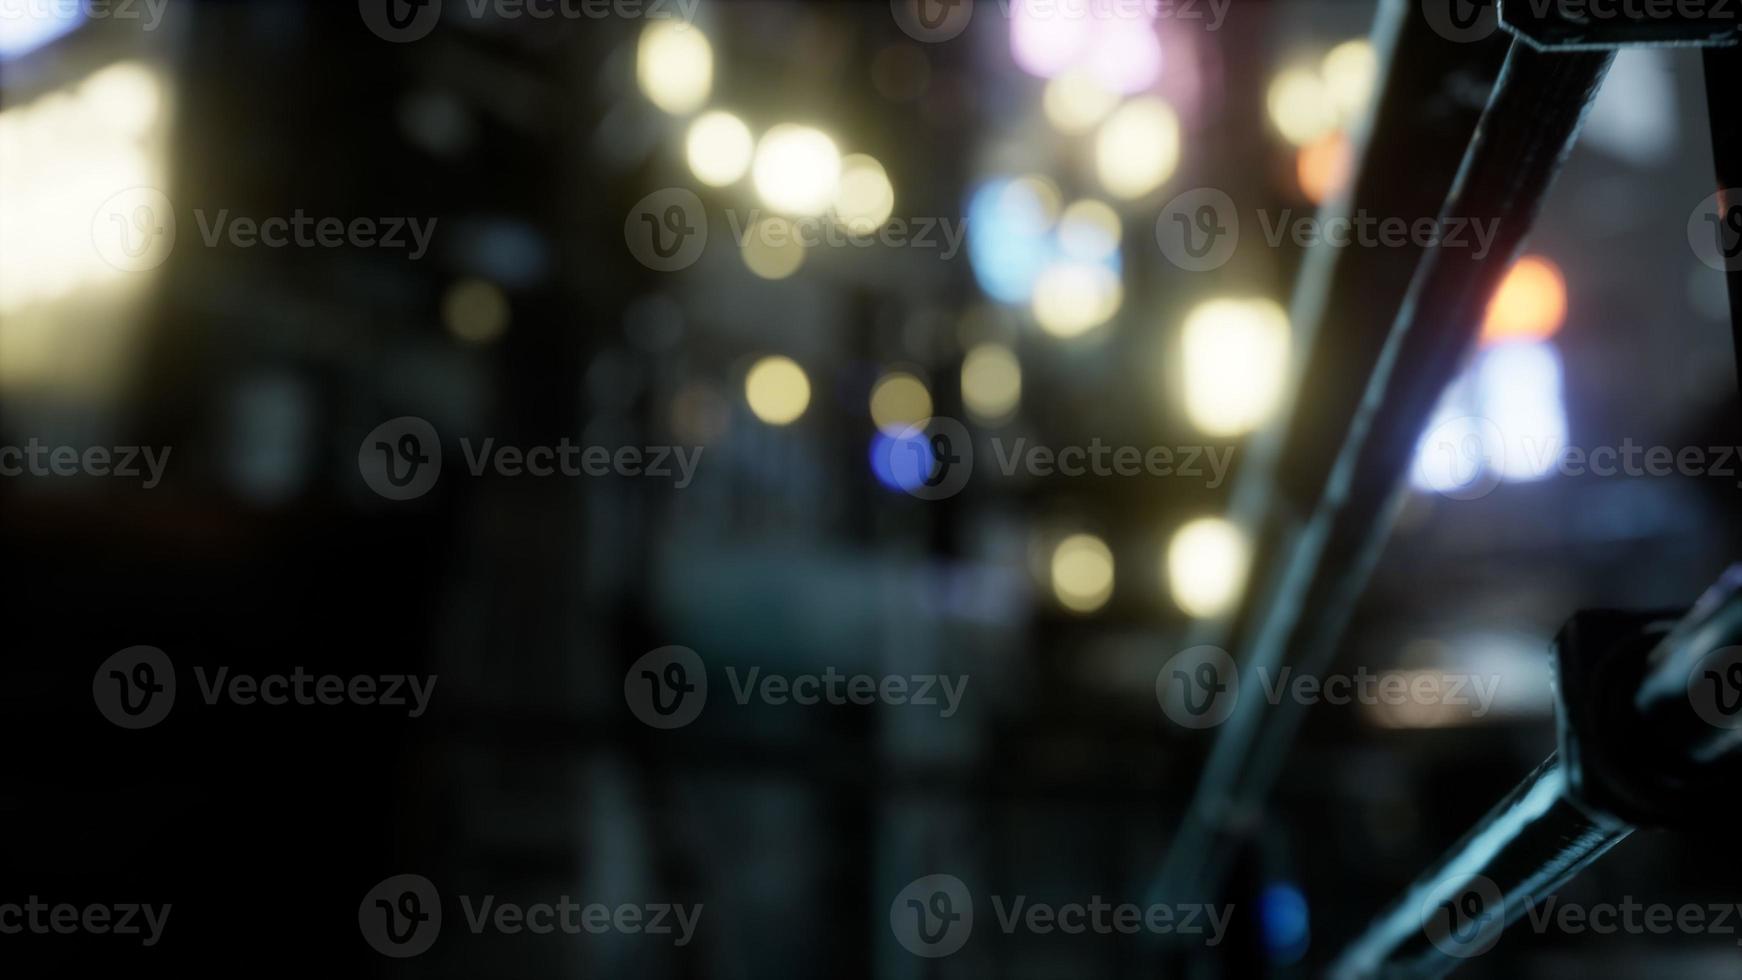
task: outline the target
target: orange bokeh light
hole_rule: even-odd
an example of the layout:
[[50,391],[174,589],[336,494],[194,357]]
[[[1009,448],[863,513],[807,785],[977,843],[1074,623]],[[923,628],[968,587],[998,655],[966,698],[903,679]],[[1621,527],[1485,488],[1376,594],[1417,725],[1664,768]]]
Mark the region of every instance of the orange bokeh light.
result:
[[1352,161],[1351,147],[1348,138],[1340,131],[1332,131],[1302,147],[1297,154],[1297,177],[1302,194],[1313,204],[1320,204],[1340,190],[1348,179]]
[[1480,337],[1480,344],[1487,345],[1509,341],[1546,339],[1556,333],[1564,322],[1566,311],[1566,285],[1562,273],[1553,262],[1538,256],[1527,256],[1517,261],[1509,271],[1489,304]]

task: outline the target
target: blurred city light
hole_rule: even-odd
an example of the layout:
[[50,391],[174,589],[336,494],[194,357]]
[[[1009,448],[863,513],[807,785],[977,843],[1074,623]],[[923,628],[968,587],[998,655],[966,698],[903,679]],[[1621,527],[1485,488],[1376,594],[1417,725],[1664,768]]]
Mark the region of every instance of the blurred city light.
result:
[[879,432],[874,435],[870,445],[869,458],[873,474],[882,485],[892,490],[907,492],[919,489],[931,475],[936,461],[928,438],[923,430],[908,428],[893,433]]
[[1323,79],[1313,71],[1298,67],[1284,70],[1272,81],[1267,93],[1267,106],[1272,122],[1287,141],[1296,146],[1304,146],[1338,126],[1337,100]]
[[31,303],[55,299],[91,283],[125,277],[125,270],[106,260],[93,241],[93,218],[113,195],[131,188],[161,184],[164,170],[156,142],[162,119],[162,87],[157,75],[137,62],[121,62],[101,69],[73,87],[52,92],[32,102],[0,111],[0,270],[0,313],[12,313]]
[[1360,116],[1372,98],[1377,76],[1377,57],[1370,42],[1363,38],[1346,41],[1332,48],[1322,62],[1321,71],[1325,89],[1341,124],[1347,126]]
[[968,253],[979,285],[992,299],[1011,304],[1027,303],[1031,297],[1036,279],[1056,255],[1056,245],[1051,235],[1058,194],[1041,180],[1000,178],[980,184],[970,195],[967,210]]
[[806,255],[806,248],[792,222],[785,218],[769,216],[757,222],[741,244],[741,255],[748,269],[758,277],[769,280],[779,280],[791,276],[803,265]]
[[1078,533],[1065,538],[1054,549],[1050,564],[1052,588],[1059,603],[1071,611],[1082,613],[1093,612],[1105,604],[1111,596],[1114,582],[1114,567],[1112,553],[1104,541],[1092,534]]
[[1344,188],[1351,174],[1353,163],[1353,151],[1347,136],[1340,130],[1333,130],[1319,137],[1297,151],[1297,175],[1302,195],[1313,204],[1322,204]]
[[167,178],[162,146],[167,109],[160,75],[138,62],[124,61],[101,68],[80,82],[0,112],[0,386],[28,383],[106,385],[127,354],[123,335],[133,321],[118,312],[69,318],[50,305],[73,298],[123,300],[148,281],[174,245],[173,216],[160,190]]
[[770,129],[762,138],[756,150],[753,167],[753,179],[758,195],[770,208],[795,216],[811,216],[823,214],[834,201],[841,178],[842,160],[835,142],[825,134],[813,128],[791,124],[781,124]]
[[16,59],[36,50],[69,33],[82,24],[85,18],[85,5],[76,3],[46,3],[15,0],[5,0],[0,6],[0,61]]
[[1073,261],[1058,261],[1044,269],[1035,284],[1031,309],[1036,321],[1045,332],[1060,338],[1076,337],[1108,321],[1117,313],[1123,301],[1123,288],[1118,272],[1107,265]]
[[1042,103],[1044,112],[1051,123],[1062,132],[1069,134],[1086,132],[1102,121],[1120,102],[1120,94],[1101,83],[1092,73],[1080,69],[1064,73],[1050,80],[1044,89]]
[[713,54],[711,45],[703,32],[693,25],[661,19],[650,20],[640,35],[637,53],[637,81],[645,96],[663,111],[675,115],[687,114],[702,106],[711,94],[713,76]]
[[1502,451],[1492,454],[1487,463],[1501,479],[1512,482],[1538,480],[1550,474],[1567,442],[1568,431],[1562,392],[1562,368],[1559,355],[1551,344],[1535,341],[1514,341],[1486,349],[1478,355],[1475,377],[1475,392],[1479,416],[1491,423],[1503,441]]
[[1116,254],[1120,244],[1123,229],[1118,215],[1108,204],[1092,199],[1075,201],[1063,211],[1059,221],[1058,236],[1060,246],[1064,254],[1072,259],[1089,262],[1105,260]]
[[853,235],[872,235],[889,220],[894,208],[894,189],[882,165],[874,158],[865,154],[851,154],[841,159],[839,185],[833,204],[835,216]]
[[754,148],[754,140],[748,127],[741,119],[725,111],[710,111],[698,117],[690,126],[686,141],[686,158],[692,172],[703,184],[717,187],[730,185],[742,178],[749,168]]
[[1131,100],[1113,112],[1097,134],[1095,149],[1096,172],[1103,187],[1115,197],[1131,199],[1140,197],[1158,188],[1172,176],[1178,164],[1180,152],[1180,129],[1177,115],[1165,101],[1155,96]]
[[1284,388],[1290,351],[1290,327],[1286,312],[1269,299],[1220,299],[1203,302],[1188,315],[1183,330],[1185,402],[1188,416],[1201,431],[1218,436],[1239,436],[1259,426],[1274,411]]
[[872,390],[869,403],[871,417],[880,431],[889,435],[897,435],[932,416],[932,398],[926,386],[918,377],[906,372],[891,372],[878,380]]
[[1540,340],[1553,336],[1564,322],[1567,301],[1565,280],[1558,266],[1548,259],[1538,256],[1524,256],[1511,267],[1488,306],[1479,341],[1485,345],[1515,340]]
[[1276,882],[1265,887],[1259,895],[1258,912],[1262,942],[1271,961],[1282,966],[1298,961],[1306,952],[1310,936],[1309,908],[1303,892],[1292,882]]
[[1131,94],[1151,87],[1160,76],[1162,65],[1161,45],[1154,29],[1154,9],[1147,5],[1061,5],[1048,0],[1014,0],[1010,8],[1010,39],[1013,59],[1022,70],[1037,77],[1052,78],[1074,71],[1090,72],[1100,84],[1117,93]]
[[507,327],[510,317],[509,304],[501,289],[493,283],[481,279],[469,278],[460,280],[448,288],[442,299],[442,315],[444,324],[453,336],[468,343],[485,344],[498,339]]
[[783,426],[791,423],[802,416],[809,404],[811,391],[809,380],[802,368],[789,357],[773,355],[762,358],[754,364],[746,376],[745,387],[746,400],[753,414],[760,420],[770,425]]
[[1249,560],[1249,547],[1246,537],[1240,529],[1222,518],[1207,517],[1191,521],[1177,531],[1168,545],[1165,562],[1167,580],[1176,603],[1188,614],[1197,618],[1214,618],[1231,610],[1244,588]]
[[1004,421],[1014,414],[1020,403],[1022,379],[1020,361],[1011,349],[999,343],[987,342],[970,349],[964,359],[961,370],[961,395],[966,408],[975,421],[985,424],[996,424]]

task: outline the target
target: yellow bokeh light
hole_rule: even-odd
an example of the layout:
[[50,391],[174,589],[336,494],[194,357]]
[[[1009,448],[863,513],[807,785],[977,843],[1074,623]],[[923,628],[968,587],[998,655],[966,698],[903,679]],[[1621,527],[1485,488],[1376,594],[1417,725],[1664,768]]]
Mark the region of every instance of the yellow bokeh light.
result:
[[1096,172],[1103,187],[1113,196],[1125,199],[1138,198],[1158,188],[1172,176],[1179,162],[1181,137],[1178,118],[1172,108],[1160,98],[1146,97],[1133,100],[1118,108],[1105,122],[1097,135],[1095,149]]
[[1095,262],[1111,256],[1118,249],[1122,235],[1122,225],[1118,214],[1108,205],[1098,200],[1084,199],[1072,203],[1063,213],[1060,219],[1058,236],[1062,250],[1071,258],[1087,262]]
[[1341,131],[1330,131],[1297,151],[1297,176],[1302,194],[1311,203],[1322,204],[1344,188],[1349,178],[1352,167],[1352,149],[1348,139]]
[[699,116],[691,125],[686,138],[686,157],[692,173],[705,185],[720,187],[729,185],[741,179],[749,168],[755,145],[750,130],[742,120],[728,112],[712,111]]
[[778,280],[791,276],[801,267],[805,259],[805,247],[792,223],[785,218],[769,217],[758,221],[742,244],[741,255],[746,265],[752,273],[763,279]]
[[1123,300],[1122,285],[1117,274],[1103,265],[1071,262],[1059,262],[1048,266],[1036,280],[1031,303],[1033,316],[1044,331],[1056,337],[1067,338],[1079,336],[1111,319],[1118,312]]
[[1188,316],[1182,333],[1186,411],[1192,422],[1205,433],[1217,436],[1237,436],[1255,429],[1275,410],[1285,386],[1291,345],[1289,320],[1283,308],[1269,299],[1215,299],[1199,305]]
[[1047,83],[1043,95],[1043,109],[1049,121],[1063,133],[1077,133],[1086,131],[1100,122],[1117,106],[1120,96],[1102,84],[1088,71],[1074,70],[1058,75]]
[[1508,272],[1488,307],[1480,338],[1483,345],[1506,341],[1547,339],[1558,331],[1565,320],[1567,298],[1564,276],[1554,263],[1540,256],[1527,256],[1518,260]]
[[1377,57],[1371,44],[1365,39],[1355,39],[1338,44],[1325,56],[1321,68],[1322,78],[1334,109],[1345,126],[1364,111],[1373,94],[1377,72]]
[[644,94],[661,110],[674,115],[688,114],[703,105],[711,92],[713,74],[713,53],[709,41],[701,30],[687,23],[652,19],[640,34],[637,52],[637,81]]
[[879,379],[872,389],[869,407],[872,418],[879,429],[888,435],[898,435],[932,415],[932,399],[926,385],[914,375],[903,372],[892,372]]
[[841,157],[835,142],[825,134],[813,128],[791,124],[781,124],[770,129],[759,142],[754,159],[752,177],[757,192],[766,205],[778,211],[797,216],[821,215],[834,202],[841,176]]
[[1239,598],[1245,585],[1250,549],[1246,536],[1238,527],[1221,518],[1201,518],[1185,524],[1175,533],[1168,546],[1165,558],[1166,577],[1175,601],[1189,615],[1199,618],[1212,618],[1228,613]]
[[448,289],[442,300],[442,314],[444,323],[454,337],[470,343],[481,344],[496,340],[507,327],[510,316],[509,304],[501,289],[491,282],[476,278],[460,280]]
[[1325,134],[1338,124],[1335,97],[1317,73],[1301,68],[1291,68],[1280,73],[1272,82],[1267,92],[1267,105],[1271,120],[1281,134],[1293,145],[1302,146]]
[[1022,378],[1020,363],[1014,352],[1002,344],[987,341],[968,350],[961,369],[961,395],[967,410],[975,420],[987,424],[1001,422],[1012,415],[1020,403]]
[[1114,566],[1112,553],[1104,541],[1092,534],[1074,534],[1061,541],[1053,552],[1050,564],[1051,584],[1056,597],[1065,608],[1080,613],[1092,612],[1103,606],[1111,596],[1114,583]]
[[753,414],[764,423],[777,426],[784,426],[798,419],[807,408],[810,398],[810,383],[803,369],[791,359],[785,356],[774,355],[763,358],[755,363],[746,376],[745,387],[746,400]]
[[833,206],[836,218],[853,235],[863,236],[873,234],[888,221],[894,210],[894,189],[883,166],[873,157],[863,154],[851,154],[841,159],[841,175]]

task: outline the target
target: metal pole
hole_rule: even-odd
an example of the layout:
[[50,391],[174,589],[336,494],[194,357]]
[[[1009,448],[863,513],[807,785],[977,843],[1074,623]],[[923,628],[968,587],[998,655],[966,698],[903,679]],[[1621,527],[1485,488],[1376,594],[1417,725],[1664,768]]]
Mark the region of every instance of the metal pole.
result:
[[1742,641],[1742,566],[1734,566],[1666,633],[1654,617],[1619,618],[1613,613],[1580,614],[1556,640],[1560,671],[1561,747],[1408,888],[1328,969],[1332,978],[1434,978],[1495,946],[1504,929],[1644,823],[1728,825],[1737,804],[1736,760],[1742,757],[1742,727],[1725,727],[1702,717],[1688,690],[1716,652]]
[[1466,959],[1486,952],[1497,942],[1500,932],[1541,898],[1554,891],[1634,830],[1629,824],[1589,813],[1566,796],[1566,772],[1553,754],[1409,887],[1329,969],[1327,975],[1338,980],[1365,978],[1438,978]]
[[1229,842],[1217,835],[1220,824],[1250,822],[1275,779],[1304,710],[1286,701],[1272,707],[1263,696],[1262,680],[1288,662],[1301,674],[1322,674],[1387,537],[1404,474],[1431,413],[1474,339],[1490,297],[1513,260],[1574,140],[1614,54],[1608,51],[1551,53],[1514,41],[1441,215],[1444,221],[1493,223],[1492,248],[1485,254],[1440,243],[1424,253],[1358,407],[1310,515],[1277,556],[1282,578],[1267,597],[1244,657],[1235,709],[1222,728],[1164,872],[1161,888],[1166,894],[1208,896],[1217,892],[1229,860]]

